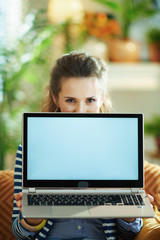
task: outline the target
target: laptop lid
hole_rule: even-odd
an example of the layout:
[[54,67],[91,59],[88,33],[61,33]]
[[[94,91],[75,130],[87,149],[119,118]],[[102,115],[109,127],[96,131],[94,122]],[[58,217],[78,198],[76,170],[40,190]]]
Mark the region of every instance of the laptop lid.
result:
[[104,113],[23,113],[23,187],[70,188],[84,187],[91,188],[139,188],[143,187],[143,114]]

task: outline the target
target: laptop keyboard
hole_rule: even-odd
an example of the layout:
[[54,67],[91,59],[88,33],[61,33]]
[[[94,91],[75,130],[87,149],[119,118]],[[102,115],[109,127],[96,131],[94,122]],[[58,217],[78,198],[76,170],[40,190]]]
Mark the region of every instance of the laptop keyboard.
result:
[[73,205],[77,206],[88,205],[92,206],[105,205],[115,205],[119,206],[130,205],[145,205],[141,196],[142,195],[137,194],[113,195],[103,195],[105,194],[100,195],[82,194],[83,195],[55,194],[29,194],[28,197],[28,205],[32,205],[37,206],[41,205],[46,206],[53,205],[57,206],[58,205],[62,206],[67,205]]

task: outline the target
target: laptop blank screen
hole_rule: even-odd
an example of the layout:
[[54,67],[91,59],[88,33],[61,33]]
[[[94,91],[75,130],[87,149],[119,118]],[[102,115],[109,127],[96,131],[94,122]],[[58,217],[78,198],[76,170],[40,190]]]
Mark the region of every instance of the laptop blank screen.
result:
[[27,162],[26,166],[27,170],[26,178],[30,181],[34,180],[37,181],[67,181],[72,182],[81,180],[90,181],[127,181],[138,181],[139,179],[139,124],[139,118],[136,116],[125,116],[122,114],[87,114],[63,114],[59,113],[57,116],[53,113],[49,115],[42,113],[39,115],[32,115],[27,117],[26,122],[27,127],[26,136],[26,147]]

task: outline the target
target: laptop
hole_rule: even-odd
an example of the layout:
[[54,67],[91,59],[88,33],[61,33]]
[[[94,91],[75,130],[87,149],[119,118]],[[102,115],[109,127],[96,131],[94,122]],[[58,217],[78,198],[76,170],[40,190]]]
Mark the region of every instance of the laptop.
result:
[[23,188],[22,213],[25,218],[116,218],[139,217],[154,217],[155,215],[150,203],[143,189],[144,185],[143,150],[143,114],[103,113],[23,113]]

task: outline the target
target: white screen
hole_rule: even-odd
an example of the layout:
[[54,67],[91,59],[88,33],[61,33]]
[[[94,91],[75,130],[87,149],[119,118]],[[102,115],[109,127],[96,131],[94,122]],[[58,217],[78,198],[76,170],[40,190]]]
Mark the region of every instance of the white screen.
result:
[[27,148],[27,179],[30,180],[138,180],[138,118],[104,118],[60,117],[28,117]]

